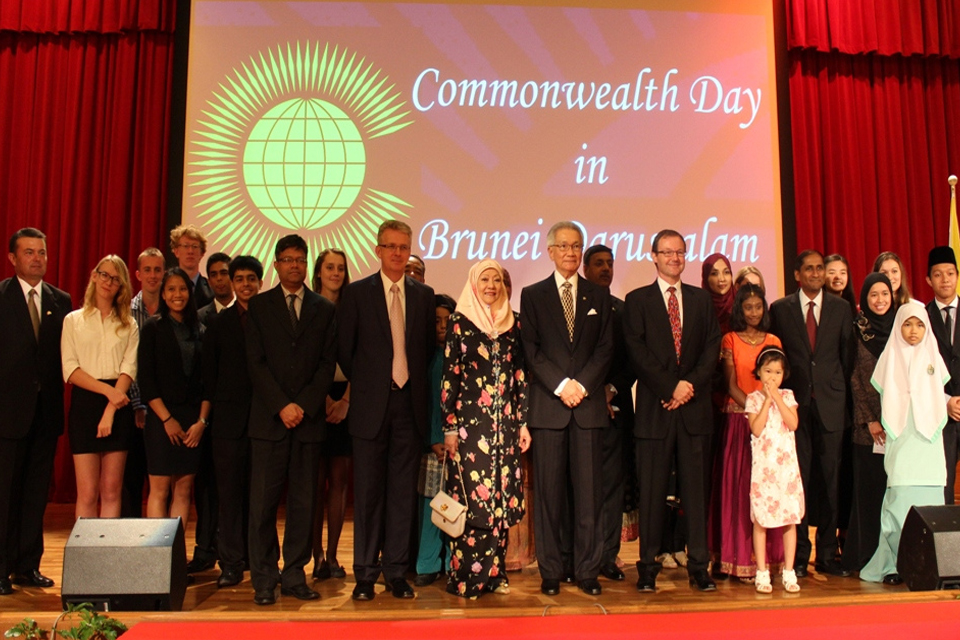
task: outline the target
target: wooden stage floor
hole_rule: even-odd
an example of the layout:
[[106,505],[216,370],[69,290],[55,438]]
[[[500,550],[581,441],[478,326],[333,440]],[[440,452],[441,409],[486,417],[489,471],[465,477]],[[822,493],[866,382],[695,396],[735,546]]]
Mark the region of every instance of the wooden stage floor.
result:
[[[303,603],[291,597],[279,597],[277,605],[262,608],[253,603],[249,577],[236,588],[216,589],[217,568],[197,576],[197,583],[188,587],[183,612],[123,612],[111,614],[130,625],[140,621],[310,621],[395,620],[558,615],[577,614],[664,613],[749,610],[788,607],[813,607],[914,602],[955,601],[960,615],[957,592],[910,592],[905,588],[863,583],[859,579],[827,577],[811,572],[810,577],[801,580],[802,592],[786,595],[776,579],[774,594],[757,595],[752,586],[734,581],[719,582],[718,592],[703,594],[688,585],[685,570],[664,570],[658,581],[658,593],[642,595],[635,591],[637,542],[625,544],[620,557],[626,562],[626,581],[617,583],[600,578],[604,591],[600,597],[586,596],[573,585],[564,585],[561,595],[550,598],[539,593],[540,580],[535,566],[510,574],[511,595],[490,594],[471,602],[445,593],[443,580],[418,590],[414,600],[397,600],[377,587],[377,596],[373,602],[357,603],[350,598],[354,583],[350,568],[352,561],[352,526],[348,521],[340,545],[339,561],[348,569],[348,578],[313,583],[322,596],[320,600]],[[13,596],[0,597],[0,632],[29,615],[48,628],[61,609],[59,585],[49,589],[19,588]],[[73,505],[53,505],[48,506],[46,547],[41,572],[61,583],[64,544],[73,524]],[[187,548],[192,551],[193,523],[187,529]]]

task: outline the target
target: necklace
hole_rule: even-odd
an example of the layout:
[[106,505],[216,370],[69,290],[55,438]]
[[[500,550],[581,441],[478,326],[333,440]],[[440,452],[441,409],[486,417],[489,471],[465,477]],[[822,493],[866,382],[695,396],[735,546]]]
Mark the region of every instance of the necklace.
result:
[[755,346],[761,343],[765,338],[765,333],[759,333],[756,337],[752,338],[742,332],[737,334],[746,342],[752,346]]

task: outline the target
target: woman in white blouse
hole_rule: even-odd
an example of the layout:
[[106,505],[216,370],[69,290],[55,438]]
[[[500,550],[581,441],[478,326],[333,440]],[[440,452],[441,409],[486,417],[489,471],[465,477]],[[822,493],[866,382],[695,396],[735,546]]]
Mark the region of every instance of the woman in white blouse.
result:
[[139,333],[130,311],[131,285],[128,270],[122,259],[115,255],[107,255],[93,269],[85,295],[83,307],[67,315],[64,321],[62,336],[63,375],[66,382],[73,385],[68,422],[68,433],[75,466],[77,490],[76,517],[97,517],[98,500],[100,504],[100,517],[120,517],[122,481],[129,439],[134,427],[134,416],[126,393],[136,376]]

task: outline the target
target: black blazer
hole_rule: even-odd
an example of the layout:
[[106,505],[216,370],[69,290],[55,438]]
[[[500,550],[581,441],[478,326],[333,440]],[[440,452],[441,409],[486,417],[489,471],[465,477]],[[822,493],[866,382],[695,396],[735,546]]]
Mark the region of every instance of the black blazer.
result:
[[279,284],[272,289],[255,297],[249,302],[246,323],[247,364],[253,389],[248,432],[250,437],[277,442],[285,437],[287,430],[278,413],[291,402],[300,406],[306,414],[300,424],[292,430],[294,438],[301,442],[320,442],[325,438],[326,397],[333,380],[336,363],[336,325],[334,304],[306,288],[296,330],[291,323],[284,290]]
[[950,344],[942,314],[934,300],[926,305],[932,330],[937,341],[940,354],[948,368],[951,377],[945,386],[945,392],[951,396],[960,396],[960,333],[957,329],[956,323],[957,311],[954,309],[953,345]]
[[617,390],[617,394],[611,403],[624,411],[629,408],[631,420],[633,416],[633,407],[632,388],[637,379],[626,346],[623,326],[624,306],[624,301],[611,295],[610,297],[612,310],[611,321],[614,343],[614,352],[606,383],[613,384]]
[[200,322],[204,327],[208,327],[212,319],[216,317],[218,314],[215,301],[211,301],[210,303],[202,307],[198,308],[198,318]]
[[[661,290],[656,282],[635,290],[626,296],[624,307],[624,335],[627,348],[638,380],[635,412],[634,433],[638,438],[665,439],[672,428],[683,428],[691,435],[711,435],[714,427],[711,399],[711,380],[719,360],[721,334],[709,294],[700,288],[681,283],[683,314],[680,363],[677,362],[670,321]],[[668,412],[660,403],[671,398],[677,385],[683,379],[694,386],[694,398],[677,409]]]
[[210,318],[203,340],[202,359],[202,370],[204,398],[212,403],[211,433],[213,437],[234,440],[246,436],[253,390],[247,365],[245,336],[239,312],[239,305],[235,304]]
[[193,297],[198,310],[213,302],[214,298],[214,295],[207,280],[203,275],[199,275],[193,291]]
[[[144,405],[149,405],[150,400],[160,398],[168,407],[200,404],[202,397],[201,350],[198,348],[194,355],[192,373],[189,378],[184,374],[180,347],[174,332],[173,320],[160,316],[155,316],[146,320],[140,330],[140,340],[138,350],[138,373],[137,380],[140,390],[140,397]],[[185,430],[191,425],[182,425]]]
[[[609,425],[604,386],[613,356],[613,330],[611,322],[612,308],[609,291],[578,276],[574,337],[571,343],[554,272],[547,279],[524,288],[521,295],[521,334],[527,367],[531,374],[529,397],[530,425],[535,428],[564,429],[570,423],[571,411],[579,426],[586,428],[602,428]],[[565,378],[575,379],[586,389],[587,395],[579,405],[570,410],[554,392]]]
[[849,304],[843,299],[824,292],[815,350],[811,350],[806,328],[805,309],[800,303],[800,291],[773,302],[770,308],[771,330],[781,341],[790,364],[790,374],[782,387],[792,389],[799,406],[809,405],[815,395],[822,424],[828,432],[843,430],[847,411],[846,397],[855,351],[852,314]]
[[[364,439],[374,439],[380,430],[385,416],[391,387],[393,344],[386,299],[380,271],[344,287],[338,310],[339,342],[339,364],[351,384],[351,404],[349,426],[351,435]],[[406,352],[409,374],[408,383],[412,397],[414,420],[419,433],[425,438],[429,432],[428,408],[431,391],[426,368],[435,351],[436,335],[435,291],[431,288],[405,275],[404,279]]]
[[63,319],[72,309],[70,295],[44,282],[41,286],[41,319],[39,340],[35,339],[26,301],[18,279],[14,277],[0,282],[0,409],[0,437],[11,439],[24,438],[33,424],[40,394],[42,437],[56,438],[64,432],[63,380],[61,353],[61,336]]

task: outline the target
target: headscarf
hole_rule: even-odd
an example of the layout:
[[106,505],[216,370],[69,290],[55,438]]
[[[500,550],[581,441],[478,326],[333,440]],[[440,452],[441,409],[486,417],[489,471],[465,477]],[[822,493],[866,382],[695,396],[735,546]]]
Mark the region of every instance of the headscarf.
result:
[[[733,274],[730,262],[725,256],[719,253],[715,253],[707,257],[702,264],[702,276],[701,287],[710,293],[717,318],[722,334],[726,333],[730,330],[729,325],[729,321],[732,313],[734,301],[733,278]],[[726,265],[731,274],[731,286],[725,294],[718,294],[711,289],[708,282],[708,278],[715,264],[718,260],[722,260]]]
[[[951,377],[940,354],[925,307],[916,301],[909,301],[899,307],[895,317],[892,335],[880,357],[872,377],[871,382],[881,395],[881,421],[887,433],[894,439],[903,432],[911,409],[917,431],[925,438],[931,441],[947,422],[946,404],[944,400],[944,386]],[[922,321],[926,328],[923,338],[917,346],[910,346],[902,336],[901,327],[912,316]]]
[[480,277],[483,272],[489,269],[493,269],[503,278],[503,269],[495,260],[484,260],[472,266],[469,272],[467,281],[457,303],[456,311],[468,319],[487,335],[494,338],[510,329],[514,323],[514,315],[507,298],[506,287],[501,287],[501,293],[497,300],[491,305],[487,305],[481,297],[478,291]]
[[[863,344],[875,357],[879,358],[886,345],[894,324],[896,302],[894,297],[891,283],[886,275],[879,273],[871,273],[866,277],[862,286],[860,297],[860,312],[855,320],[857,335]],[[876,283],[883,283],[891,293],[890,305],[884,314],[878,315],[870,309],[868,302],[868,294]]]

